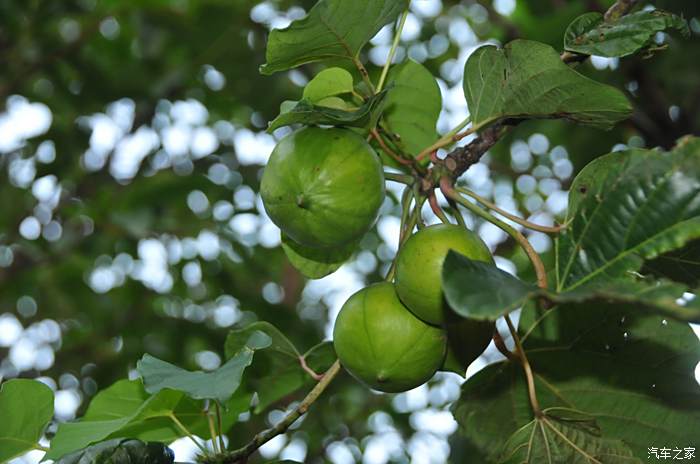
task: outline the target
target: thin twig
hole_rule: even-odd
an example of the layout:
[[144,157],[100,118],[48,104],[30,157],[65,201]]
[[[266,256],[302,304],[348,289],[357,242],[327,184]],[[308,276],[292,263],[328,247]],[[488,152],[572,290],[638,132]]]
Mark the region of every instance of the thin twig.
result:
[[310,375],[315,381],[319,381],[323,378],[323,374],[319,374],[314,371],[307,363],[304,356],[299,356],[299,361],[300,365],[304,371]]
[[545,233],[557,233],[566,228],[566,225],[548,226],[538,225],[516,216],[500,208],[493,203],[470,190],[460,187],[454,187],[457,191],[468,196],[469,196],[490,209],[507,218],[529,229],[530,229]]
[[384,152],[396,161],[401,164],[405,165],[409,165],[413,163],[413,160],[408,160],[395,153],[395,152],[388,147],[379,133],[375,128],[370,131],[371,136],[375,138]]
[[509,315],[505,315],[505,319],[511,334],[515,343],[516,349],[525,373],[528,389],[529,400],[535,416],[539,418],[542,414],[541,408],[537,397],[533,372],[530,364],[516,329]]
[[400,37],[408,15],[409,9],[407,8],[403,13],[401,17],[398,25],[395,31],[395,35],[394,40],[385,64],[382,71],[377,87],[376,92],[379,93],[382,89],[390,67],[392,63],[397,48],[400,41]]
[[413,176],[403,174],[387,172],[385,170],[384,175],[386,180],[402,183],[408,186],[412,185],[415,180]]
[[284,433],[296,420],[307,412],[309,408],[325,390],[341,369],[340,363],[337,359],[316,385],[295,409],[291,412],[275,426],[269,429],[259,433],[246,445],[239,449],[227,454],[221,462],[225,464],[234,464],[245,463],[248,457],[264,444],[279,435]]

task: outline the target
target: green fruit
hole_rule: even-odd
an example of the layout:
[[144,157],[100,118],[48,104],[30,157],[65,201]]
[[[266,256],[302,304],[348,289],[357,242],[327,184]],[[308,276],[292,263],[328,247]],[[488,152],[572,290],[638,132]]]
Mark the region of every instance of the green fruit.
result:
[[355,377],[372,388],[386,392],[399,392],[409,390],[418,386],[429,380],[441,365],[445,355],[446,345],[446,336],[443,330],[426,324],[414,316],[398,299],[393,285],[389,283],[378,283],[365,288],[352,295],[343,306],[335,323],[334,332],[334,344],[336,352],[343,366]]
[[272,221],[289,237],[302,245],[312,247],[329,247],[343,245],[359,238],[372,226],[384,198],[384,180],[382,166],[375,152],[362,137],[348,130],[307,127],[284,137],[274,149],[262,177],[261,194],[265,208]]
[[492,262],[492,257],[487,246],[474,232],[456,225],[441,224],[424,228],[409,238],[402,247],[397,258],[395,282],[397,294],[403,303],[418,317],[431,324],[438,325],[443,324],[446,305],[442,290],[441,274],[444,260],[449,250],[453,250],[473,260]]

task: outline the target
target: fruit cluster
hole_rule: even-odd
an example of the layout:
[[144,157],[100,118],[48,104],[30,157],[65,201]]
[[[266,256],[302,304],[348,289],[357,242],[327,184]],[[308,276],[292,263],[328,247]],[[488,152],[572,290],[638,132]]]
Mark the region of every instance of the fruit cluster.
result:
[[[337,318],[333,333],[336,352],[343,366],[355,377],[372,388],[386,392],[401,392],[417,387],[432,377],[440,368],[462,372],[485,348],[491,339],[494,328],[492,323],[450,318],[441,287],[442,265],[449,250],[454,250],[473,260],[493,261],[489,250],[476,234],[463,227],[449,223],[422,228],[405,241],[397,255],[395,281],[373,284],[352,295],[343,306]],[[333,249],[352,247],[373,226],[384,197],[384,175],[379,157],[364,139],[350,130],[306,127],[283,138],[272,153],[262,179],[261,194],[268,215],[297,249]]]

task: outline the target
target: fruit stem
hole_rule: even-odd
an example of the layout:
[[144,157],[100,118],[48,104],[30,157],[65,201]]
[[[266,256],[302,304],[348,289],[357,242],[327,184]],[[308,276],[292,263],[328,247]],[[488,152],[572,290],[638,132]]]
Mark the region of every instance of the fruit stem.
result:
[[370,132],[371,136],[375,138],[384,152],[400,164],[405,165],[409,165],[413,163],[413,161],[405,159],[396,153],[388,147],[379,133],[376,128],[372,128]]
[[[405,24],[409,11],[407,4],[407,9],[403,13],[401,17],[398,25],[395,31],[395,36],[385,64],[382,71],[377,87],[376,92],[380,92],[382,89],[388,73],[389,68],[391,65],[397,48],[399,43],[401,34]],[[410,6],[410,0],[409,1]]]
[[330,368],[325,372],[320,380],[295,409],[291,412],[275,426],[259,433],[247,444],[243,447],[229,453],[225,457],[221,463],[229,464],[242,463],[246,462],[248,457],[264,444],[273,438],[285,432],[296,420],[307,412],[309,408],[320,396],[341,370],[340,361],[336,360]]
[[224,450],[219,446],[219,442],[217,439],[217,434],[214,423],[214,420],[208,409],[207,412],[207,420],[213,449],[215,453],[219,453]]
[[222,417],[220,404],[219,404],[218,400],[214,402],[215,406],[216,415],[217,421],[217,425],[219,440],[219,446],[222,451],[227,447],[224,442],[223,435]]
[[493,338],[494,344],[500,353],[504,355],[508,359],[512,361],[519,361],[519,357],[510,351],[507,347],[501,335],[498,331],[498,328],[494,332]]
[[524,370],[527,382],[529,399],[531,406],[536,417],[542,417],[542,411],[536,394],[536,390],[533,372],[526,354],[516,329],[509,315],[507,313],[504,317],[515,343],[518,356],[520,360]]
[[402,183],[408,186],[413,185],[414,179],[412,176],[403,174],[387,172],[384,172],[384,176],[386,180],[393,181],[398,183]]
[[530,243],[524,235],[511,226],[495,217],[480,207],[460,195],[451,184],[451,180],[447,177],[440,178],[440,189],[446,197],[452,199],[469,210],[476,215],[502,229],[518,243],[524,250],[532,264],[537,277],[537,283],[540,288],[546,289],[548,286],[546,271],[541,259]]
[[172,420],[175,425],[180,431],[182,433],[190,439],[200,450],[200,451],[206,455],[210,453],[192,434],[172,412],[166,416]]
[[299,356],[299,361],[300,365],[305,372],[316,381],[320,381],[324,375],[316,373],[310,366],[309,367],[304,356]]
[[518,217],[500,208],[493,203],[470,190],[460,187],[455,187],[455,190],[474,199],[481,204],[503,216],[527,228],[545,233],[557,233],[566,228],[566,224],[551,227],[535,224],[524,219]]
[[428,195],[429,204],[434,214],[445,224],[450,224],[450,222],[438,203],[436,196],[433,189]]

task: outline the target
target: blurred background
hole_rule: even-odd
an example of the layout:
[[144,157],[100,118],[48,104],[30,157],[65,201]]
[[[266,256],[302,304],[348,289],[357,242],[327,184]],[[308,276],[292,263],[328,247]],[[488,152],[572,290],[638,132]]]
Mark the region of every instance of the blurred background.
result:
[[[323,280],[307,281],[289,265],[280,247],[280,233],[265,214],[258,193],[261,170],[277,140],[290,130],[264,131],[283,100],[299,98],[304,85],[321,67],[314,64],[268,77],[258,75],[269,29],[284,27],[310,9],[314,1],[190,0],[0,0],[0,378],[38,378],[55,390],[56,422],[80,416],[95,393],[122,378],[133,376],[136,361],[146,352],[189,369],[214,369],[222,363],[224,339],[229,329],[262,319],[274,323],[304,350],[329,337],[335,316],[346,298],[367,283],[380,280],[396,252],[400,208],[388,197],[376,226],[350,262]],[[679,136],[700,131],[700,2],[689,0],[639,2],[685,15],[693,32],[689,39],[659,34],[655,41],[671,46],[650,56],[619,60],[594,57],[578,71],[624,90],[635,105],[634,117],[609,133],[551,121],[523,123],[459,180],[511,212],[546,225],[562,219],[572,176],[590,160],[602,154],[631,147],[671,147]],[[307,462],[420,463],[471,462],[448,407],[459,395],[461,376],[440,373],[426,385],[398,396],[373,393],[345,374],[290,432],[264,446],[255,463],[278,458]],[[460,82],[466,58],[483,43],[503,43],[518,37],[546,42],[561,51],[563,32],[570,21],[587,10],[603,11],[612,2],[601,0],[413,0],[396,61],[412,58],[428,67],[439,80],[445,106],[437,127],[444,134],[468,114]],[[531,278],[526,258],[498,228],[467,218],[496,254],[498,266],[526,279]],[[233,445],[243,444],[256,432],[276,422],[305,392],[299,391],[258,415],[244,414],[228,436]],[[363,56],[375,76],[387,57],[393,30],[386,26],[370,43]],[[543,234],[531,233],[534,247],[550,260],[551,240]],[[173,445],[179,461],[193,457],[191,443],[179,441]],[[490,350],[469,369],[470,374],[498,356]],[[42,453],[33,452],[12,464],[39,462]],[[426,220],[437,222],[426,209]]]

